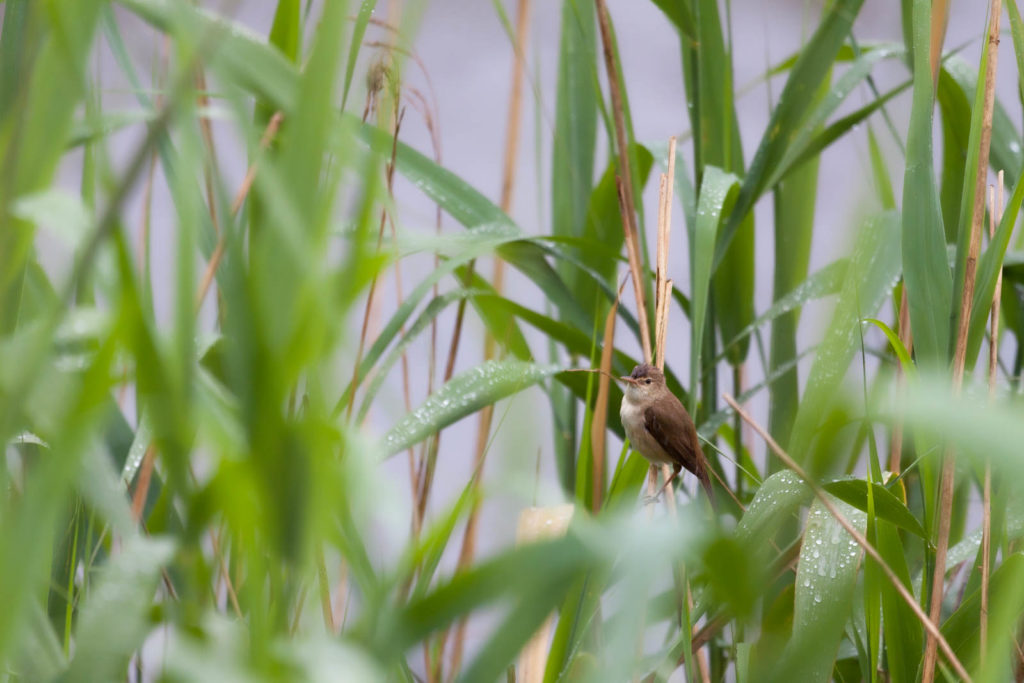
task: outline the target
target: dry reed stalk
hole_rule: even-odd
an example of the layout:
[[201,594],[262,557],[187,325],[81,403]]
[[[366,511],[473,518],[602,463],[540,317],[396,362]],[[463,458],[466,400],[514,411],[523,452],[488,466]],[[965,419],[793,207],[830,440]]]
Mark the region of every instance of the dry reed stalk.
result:
[[[912,353],[913,338],[910,324],[909,309],[905,284],[904,283],[899,311],[898,336],[909,354]],[[902,421],[897,421],[894,425],[890,442],[890,451],[889,472],[899,474],[902,456],[903,426]],[[896,392],[901,393],[905,382],[905,370],[900,362],[896,369]]]
[[[987,653],[989,597],[991,566],[991,464],[986,458],[983,486],[982,562],[981,575],[980,640],[981,660],[985,660]],[[990,340],[988,378],[990,401],[995,399],[998,361],[999,318],[1001,298],[1002,272],[1001,267],[997,275],[990,316]],[[990,187],[989,200],[989,232],[990,244],[995,235],[996,222],[1002,220],[1003,206],[1003,170],[998,175],[998,201],[994,188]]]
[[676,150],[676,136],[669,138],[667,173],[660,175],[658,227],[658,244],[656,278],[656,335],[655,339],[656,357],[655,364],[663,369],[667,334],[669,302],[671,296],[672,282],[667,275],[668,256],[671,230],[671,216],[675,170]]
[[[421,521],[425,515],[427,503],[432,486],[437,454],[439,449],[440,431],[429,439],[426,448],[426,456],[420,459],[419,470],[416,476],[416,481],[419,486],[414,500],[415,512]],[[444,373],[442,377],[442,384],[448,383],[453,374],[457,351],[460,344],[465,308],[465,298],[458,305]],[[473,261],[467,265],[469,272],[468,278],[472,277]]]
[[[670,245],[672,203],[672,185],[674,178],[676,147],[676,139],[673,135],[669,140],[668,173],[660,176],[658,224],[658,251],[656,255],[656,294],[655,309],[656,349],[655,364],[660,370],[664,369],[669,310],[669,301],[673,282],[667,278],[667,268]],[[672,472],[670,467],[666,464],[661,466],[662,475],[666,483],[666,502],[674,514],[674,488],[670,482]],[[656,487],[656,474],[650,478]]]
[[611,96],[618,161],[616,182],[627,251],[637,305],[637,313],[645,362],[651,362],[652,352],[648,319],[639,254],[634,195],[621,88],[616,67],[609,15],[605,0],[595,0],[603,54]]
[[[359,367],[361,363],[372,313],[375,309],[374,302],[379,275],[375,273],[372,279],[364,311],[357,352],[353,368],[352,387],[346,412],[346,419],[351,419],[355,396],[359,381]],[[326,571],[326,565],[322,547],[317,549],[317,565],[320,588],[321,608],[328,631],[333,634],[338,630],[332,605],[331,590]],[[392,111],[393,119],[392,147],[389,160],[385,168],[386,187],[388,195],[393,198],[393,183],[396,164],[398,139],[405,112],[405,108],[400,106],[400,98],[396,90]],[[382,208],[376,248],[379,253],[382,245],[385,227],[389,216],[387,209]],[[343,560],[341,567],[341,572],[336,589],[339,594],[345,592],[347,585],[347,569]],[[405,399],[409,403],[407,364],[403,363]],[[369,113],[371,99],[375,96],[372,91],[368,96],[364,119]],[[414,451],[410,446],[409,453],[410,462],[414,459]],[[393,220],[391,224],[394,233]]]
[[224,583],[229,601],[235,614],[239,619],[243,618],[235,587],[222,552],[220,540],[224,532],[223,523],[221,527],[210,532],[210,537],[213,553],[218,559],[218,569],[221,579]]
[[667,335],[669,306],[674,284],[672,279],[667,279],[663,284],[660,295],[663,302],[662,323],[660,335],[657,339],[657,344],[658,352],[660,356],[660,366],[664,366],[664,349],[667,343]]
[[[499,205],[507,215],[511,212],[517,166],[521,123],[522,95],[531,7],[531,0],[518,0],[513,69],[507,117],[502,180]],[[480,410],[475,447],[472,482],[474,489],[479,487],[487,452],[494,411],[493,403]],[[457,567],[462,570],[471,564],[475,555],[476,536],[479,508],[475,501],[471,507],[465,528]],[[451,658],[451,671],[453,675],[459,670],[464,649],[467,620],[463,618],[457,623]],[[502,295],[504,284],[505,262],[496,255],[494,264],[493,287],[498,295]],[[487,332],[484,343],[484,361],[491,360],[497,355],[496,339]],[[447,636],[447,630],[442,636],[442,654]]]
[[930,31],[930,45],[929,58],[932,76],[933,84],[937,83],[942,54],[942,47],[947,30],[949,18],[949,10],[950,0],[933,0]]
[[[664,347],[663,339],[667,325],[668,308],[665,299],[667,260],[669,245],[669,225],[671,218],[671,207],[669,203],[667,190],[668,180],[666,174],[661,174],[659,186],[659,199],[655,286],[655,337],[657,345],[654,363],[659,370],[664,370]],[[674,515],[675,511],[674,487],[670,481],[672,471],[668,464],[659,467],[665,482],[666,505]],[[657,472],[659,468],[652,463],[648,482],[649,496],[657,495]],[[674,144],[670,148],[670,155],[674,157]],[[649,358],[644,359],[650,363]]]
[[[365,308],[351,382],[352,390],[350,394],[346,414],[346,419],[350,419],[354,404],[356,390],[359,383],[359,367],[365,347],[371,314],[374,309],[375,295],[379,276],[375,274],[372,279]],[[396,116],[392,139],[392,146],[390,158],[385,171],[388,195],[392,194],[394,172],[396,163],[398,138],[404,114],[404,108]],[[388,210],[382,208],[377,244],[377,252],[381,249]],[[397,97],[394,105],[397,110],[399,104]]]
[[664,358],[664,348],[666,344],[668,315],[668,307],[671,299],[672,281],[667,278],[668,249],[671,232],[671,216],[675,174],[677,137],[671,135],[669,139],[664,208],[665,218],[664,239],[666,247],[662,267],[665,279],[665,291],[662,297],[663,316],[662,321],[662,335],[658,340],[659,351]]
[[[392,42],[380,41],[364,41],[363,46],[384,49],[389,53],[397,52],[411,59],[419,68],[425,79],[430,98],[425,97],[418,89],[407,84],[402,87],[414,109],[422,115],[430,137],[434,160],[438,165],[442,164],[441,142],[439,126],[439,111],[435,89],[425,64],[416,52]],[[432,477],[432,468],[427,465],[428,460],[436,456],[437,442],[436,437],[424,443],[417,465],[415,456],[410,453],[410,485],[414,499],[411,524],[414,537],[418,537],[422,526],[422,519],[430,486],[423,484],[427,477]],[[434,391],[436,376],[438,337],[437,319],[431,319],[430,327],[426,393],[429,397]],[[465,306],[465,301],[459,303],[456,322],[444,377],[445,383],[452,376],[456,351],[459,345]],[[400,31],[387,20],[371,17],[368,22],[384,29],[397,37]],[[442,226],[442,212],[440,204],[435,204],[435,233],[440,234]],[[436,282],[432,287],[433,296],[438,297],[439,288]],[[439,256],[435,253],[433,258],[435,269],[439,264]],[[366,107],[367,114],[371,106],[369,100]]]
[[773,453],[811,488],[815,496],[851,537],[878,565],[901,597],[922,624],[931,638],[935,640],[958,675],[965,681],[971,681],[970,676],[936,625],[923,610],[899,578],[878,552],[856,528],[845,518],[828,497],[827,492],[800,467],[779,445],[764,428],[753,419],[736,401],[730,394],[722,394],[725,400],[755,431],[765,442]]
[[[210,117],[203,115],[198,117],[200,136],[209,153],[209,163],[204,165],[204,187],[213,227],[216,235],[220,235],[220,225],[217,217],[213,178],[219,175],[216,150]],[[204,71],[201,67],[196,69],[195,78],[197,93],[197,101],[200,107],[209,108],[209,97],[207,93],[207,85]]]
[[614,345],[615,325],[619,300],[618,296],[613,303],[606,318],[602,346],[596,403],[591,425],[592,475],[592,511],[596,514],[601,508],[605,481],[606,437],[608,409],[608,398],[610,387],[610,374]]
[[138,481],[133,495],[131,507],[132,519],[137,523],[141,522],[144,505],[147,497],[155,462],[156,446],[152,442],[147,448],[138,473]]
[[[974,292],[981,233],[984,218],[986,180],[988,171],[996,70],[998,53],[1001,0],[991,0],[988,39],[988,60],[986,66],[983,97],[982,124],[979,143],[978,164],[971,224],[961,297],[959,319],[953,365],[953,394],[958,395],[962,388],[966,356],[967,338]],[[940,488],[939,521],[936,543],[936,552],[929,614],[936,632],[940,622],[954,489],[954,460],[951,447],[947,447],[943,457]],[[933,683],[937,653],[933,630],[928,631],[922,674],[922,683]]]
[[[382,41],[365,41],[363,46],[378,48],[402,54],[412,60],[419,68],[426,82],[430,100],[417,88],[407,84],[403,84],[403,92],[407,95],[407,100],[422,117],[430,138],[434,161],[438,166],[442,166],[442,151],[439,124],[439,111],[435,89],[425,64],[416,52],[394,43]],[[426,395],[431,395],[434,391],[434,384],[436,377],[438,338],[437,321],[435,317],[430,323],[429,345]],[[435,203],[435,234],[440,235],[442,227],[442,211],[440,203]],[[384,28],[397,35],[398,30],[383,20],[371,17],[370,23]],[[419,489],[418,470],[415,466],[410,473],[411,485],[414,495]],[[415,519],[417,507],[414,506],[413,532],[418,535],[422,520]],[[439,286],[436,282],[432,287],[432,295],[436,298],[439,293]],[[433,256],[434,268],[438,268],[440,263],[439,257],[436,252]],[[421,460],[425,458],[426,447],[420,455]]]

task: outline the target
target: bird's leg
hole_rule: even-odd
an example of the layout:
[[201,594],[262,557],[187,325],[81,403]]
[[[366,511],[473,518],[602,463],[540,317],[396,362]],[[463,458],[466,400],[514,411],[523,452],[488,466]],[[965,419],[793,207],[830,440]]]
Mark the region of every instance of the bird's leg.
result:
[[660,496],[669,486],[673,481],[677,479],[679,474],[681,470],[681,466],[677,464],[673,466],[672,474],[668,477],[662,487],[659,491],[658,496]]
[[674,464],[672,473],[666,480],[663,485],[653,496],[647,494],[644,498],[644,504],[651,504],[657,501],[673,481],[676,480],[681,470],[681,466]]

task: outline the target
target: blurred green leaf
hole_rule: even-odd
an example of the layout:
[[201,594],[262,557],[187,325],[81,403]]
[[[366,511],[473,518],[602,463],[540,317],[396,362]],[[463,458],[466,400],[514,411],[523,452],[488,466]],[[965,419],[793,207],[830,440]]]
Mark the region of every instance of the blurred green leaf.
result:
[[543,366],[517,360],[489,361],[457,375],[427,399],[425,403],[403,418],[384,437],[384,450],[387,455],[392,455],[401,451],[454,422],[496,401],[518,392],[560,371],[559,366],[549,365]]
[[76,650],[64,679],[68,681],[90,681],[115,679],[123,671],[134,651],[141,646],[147,635],[149,605],[163,566],[171,559],[175,546],[169,539],[150,539],[139,536],[132,539],[106,565],[92,587],[81,614],[76,630]]
[[215,41],[219,48],[213,53],[214,63],[224,76],[257,95],[272,106],[290,113],[297,97],[298,80],[295,68],[279,50],[270,47],[251,32],[224,18],[187,5],[171,5],[153,0],[117,0],[122,5],[159,30],[178,37],[186,36],[191,40]]
[[542,604],[548,610],[568,589],[567,582],[576,574],[593,565],[594,557],[578,539],[571,535],[559,539],[525,545],[502,554],[456,575],[423,597],[393,609],[395,613],[376,616],[376,649],[393,657],[400,655],[431,632],[442,628],[476,608],[515,596],[514,603],[544,600]]
[[341,109],[345,110],[358,55],[362,46],[365,33],[378,0],[362,0],[353,28],[346,63],[342,93]]

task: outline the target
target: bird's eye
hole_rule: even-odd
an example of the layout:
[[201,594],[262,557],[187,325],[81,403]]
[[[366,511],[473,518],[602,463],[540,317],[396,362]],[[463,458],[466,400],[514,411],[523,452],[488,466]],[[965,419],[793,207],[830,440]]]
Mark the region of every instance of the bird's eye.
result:
[[648,378],[648,379],[645,380],[645,383],[649,385],[650,383],[651,385],[652,380]]

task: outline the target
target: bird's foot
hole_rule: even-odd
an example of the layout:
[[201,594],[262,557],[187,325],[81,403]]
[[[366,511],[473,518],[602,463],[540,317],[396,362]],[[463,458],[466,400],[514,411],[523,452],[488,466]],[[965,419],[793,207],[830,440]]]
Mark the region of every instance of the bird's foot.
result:
[[642,498],[643,504],[644,506],[653,505],[657,503],[661,498],[663,494],[663,488],[657,493],[653,495],[645,494]]

